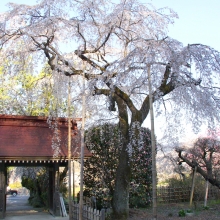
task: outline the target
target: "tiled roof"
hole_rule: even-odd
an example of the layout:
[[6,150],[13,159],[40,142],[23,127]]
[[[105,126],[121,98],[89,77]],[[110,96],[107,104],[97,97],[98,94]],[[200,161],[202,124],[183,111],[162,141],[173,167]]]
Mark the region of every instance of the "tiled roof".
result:
[[[18,116],[0,115],[0,158],[54,158],[54,156],[60,158],[68,158],[68,126],[67,119],[63,118],[57,118],[57,136],[55,130],[55,129],[50,128],[46,117],[24,116]],[[71,146],[72,153],[72,157],[76,158],[80,157],[81,147],[80,140],[80,136],[78,130],[71,129],[72,142]],[[85,146],[84,151],[85,157],[89,157],[92,155]],[[72,127],[77,127],[76,121],[74,122]],[[58,152],[56,155],[56,149],[52,149],[57,146]],[[55,121],[53,119],[52,124],[55,125]]]

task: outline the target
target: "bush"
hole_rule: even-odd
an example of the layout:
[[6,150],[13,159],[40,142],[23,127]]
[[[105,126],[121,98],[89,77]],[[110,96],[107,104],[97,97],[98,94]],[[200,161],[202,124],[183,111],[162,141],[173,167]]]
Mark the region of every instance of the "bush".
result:
[[140,131],[140,136],[142,140],[137,145],[133,146],[133,150],[132,161],[133,163],[131,176],[132,178],[130,186],[130,198],[129,203],[130,207],[142,207],[142,208],[146,207],[151,203],[152,197],[152,185],[151,187],[152,179],[152,173],[151,166],[152,162],[151,153],[151,141],[150,137],[151,135],[150,130],[145,128],[141,128]]
[[179,217],[185,217],[186,215],[186,214],[185,210],[180,210],[178,214],[179,214]]
[[[97,200],[97,204],[98,208],[106,207],[110,207],[113,194],[116,175],[117,164],[118,164],[121,146],[121,139],[118,126],[114,124],[106,124],[91,128],[86,132],[85,139],[86,147],[92,152],[93,156],[85,161],[84,166],[84,181],[86,193],[90,196],[95,196]],[[146,207],[151,201],[151,158],[150,135],[150,130],[145,128],[140,128],[138,144],[134,144],[131,159],[132,168],[130,189],[129,204],[132,207]]]

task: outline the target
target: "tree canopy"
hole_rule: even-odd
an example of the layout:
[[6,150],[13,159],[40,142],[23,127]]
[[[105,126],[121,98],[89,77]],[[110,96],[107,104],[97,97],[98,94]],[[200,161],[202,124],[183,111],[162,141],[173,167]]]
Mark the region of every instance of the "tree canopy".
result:
[[[200,126],[201,118],[207,118],[212,122],[218,115],[216,110],[218,106],[218,89],[216,85],[219,79],[219,52],[205,45],[195,44],[184,46],[176,40],[171,38],[167,35],[167,27],[177,16],[170,8],[158,9],[149,4],[142,4],[137,1],[122,1],[118,4],[102,1],[76,1],[72,0],[58,1],[51,1],[45,0],[34,6],[10,4],[11,8],[9,12],[1,15],[1,30],[0,34],[1,52],[1,60],[8,74],[16,74],[25,67],[33,73],[37,71],[42,61],[47,60],[51,68],[55,72],[67,75],[84,76],[88,79],[88,87],[91,94],[103,94],[109,97],[108,104],[111,110],[114,105],[114,95],[120,96],[127,105],[131,114],[132,122],[137,120],[142,123],[148,114],[148,90],[146,69],[150,65],[151,69],[155,107],[158,107],[168,102],[172,102],[173,115],[178,113],[177,108],[187,110],[187,114],[191,119],[195,118],[195,126]],[[13,60],[12,65],[6,64]],[[207,107],[201,109],[200,105]],[[31,55],[31,59],[25,59]],[[60,87],[60,93],[64,90]]]
[[56,108],[56,100],[54,96],[54,85],[51,76],[49,68],[43,68],[39,73],[34,75],[30,72],[22,71],[11,75],[7,73],[7,68],[2,67],[0,71],[0,84],[1,82],[0,99],[1,104],[0,107],[0,113],[3,114],[31,115],[34,116],[48,116],[50,112]]

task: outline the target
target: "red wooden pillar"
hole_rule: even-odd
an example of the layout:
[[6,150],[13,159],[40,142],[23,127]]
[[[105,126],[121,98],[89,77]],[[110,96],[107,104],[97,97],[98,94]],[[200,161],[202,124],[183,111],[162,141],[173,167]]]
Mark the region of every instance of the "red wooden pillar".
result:
[[6,204],[6,184],[5,165],[3,161],[0,161],[0,219],[4,219],[5,218]]

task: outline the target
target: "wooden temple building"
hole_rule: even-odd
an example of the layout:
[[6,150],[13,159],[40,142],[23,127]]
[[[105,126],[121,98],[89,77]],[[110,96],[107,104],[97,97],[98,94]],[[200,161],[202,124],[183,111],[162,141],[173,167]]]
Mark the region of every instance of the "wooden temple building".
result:
[[[68,162],[68,122],[66,118],[58,118],[55,120],[49,120],[45,117],[27,116],[0,115],[0,219],[4,219],[6,214],[6,196],[7,174],[7,167],[12,166],[21,166],[25,167],[32,166],[40,166],[48,168],[49,174],[49,189],[48,196],[49,200],[48,202],[50,211],[54,216],[59,215],[60,211],[59,202],[56,197],[59,192],[58,180],[59,176],[59,167],[67,166]],[[77,129],[77,122],[81,119],[72,120],[71,133],[71,160],[73,160],[80,157],[81,148],[80,135]],[[85,157],[89,157],[92,155],[85,146],[84,151]]]

